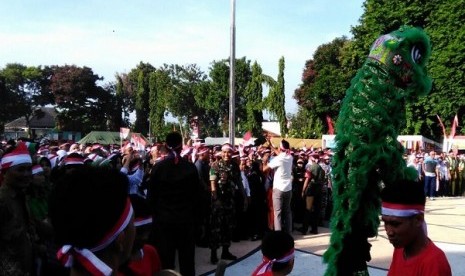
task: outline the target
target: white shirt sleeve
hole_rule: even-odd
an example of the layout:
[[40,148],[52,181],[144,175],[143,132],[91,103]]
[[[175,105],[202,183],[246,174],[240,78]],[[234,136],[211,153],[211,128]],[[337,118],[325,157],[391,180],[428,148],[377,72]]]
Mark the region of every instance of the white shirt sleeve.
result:
[[278,156],[274,156],[276,157],[272,158],[268,164],[268,167],[272,168],[273,169],[274,169],[280,166],[279,158]]
[[122,167],[120,170],[120,172],[121,172],[126,175],[128,174],[128,169],[126,167]]

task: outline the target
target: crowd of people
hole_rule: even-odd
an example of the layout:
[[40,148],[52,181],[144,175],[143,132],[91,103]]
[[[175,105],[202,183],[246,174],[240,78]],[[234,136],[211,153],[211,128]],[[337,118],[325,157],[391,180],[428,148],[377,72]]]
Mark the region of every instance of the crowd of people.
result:
[[[89,272],[93,275],[151,275],[163,269],[175,269],[175,257],[177,253],[180,274],[195,275],[195,246],[211,248],[210,262],[215,265],[220,259],[233,260],[238,259],[230,250],[231,243],[243,240],[261,240],[276,231],[287,237],[295,230],[303,234],[318,234],[318,228],[329,221],[331,213],[331,149],[291,148],[286,140],[275,146],[268,140],[261,144],[222,145],[208,146],[198,141],[184,146],[180,134],[173,132],[168,135],[163,143],[156,143],[141,151],[128,141],[121,146],[96,144],[85,145],[69,142],[57,142],[35,143],[26,139],[3,142],[0,151],[1,164],[0,187],[0,275],[69,275],[84,275]],[[409,166],[414,166],[419,171],[419,180],[424,181],[425,194],[431,199],[437,196],[460,196],[464,194],[465,170],[465,158],[456,156],[452,150],[449,154],[417,153],[406,155]],[[282,257],[286,264],[283,268],[289,269],[291,240],[287,242],[276,257],[271,250],[269,258]]]
[[465,196],[465,155],[453,150],[446,152],[437,152],[432,150],[430,151],[424,151],[417,153],[414,152],[407,156],[407,165],[415,168],[418,172],[419,181],[424,183],[425,193],[429,200],[434,200],[435,197]]

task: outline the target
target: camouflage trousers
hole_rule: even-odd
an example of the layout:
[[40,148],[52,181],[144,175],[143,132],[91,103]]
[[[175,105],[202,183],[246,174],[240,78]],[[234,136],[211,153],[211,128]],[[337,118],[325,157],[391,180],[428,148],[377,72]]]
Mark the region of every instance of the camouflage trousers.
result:
[[210,220],[211,233],[210,236],[210,249],[216,249],[222,246],[229,247],[231,243],[232,235],[234,229],[236,225],[236,221],[235,214],[234,205],[226,207],[224,206],[218,200],[214,202],[213,201]]

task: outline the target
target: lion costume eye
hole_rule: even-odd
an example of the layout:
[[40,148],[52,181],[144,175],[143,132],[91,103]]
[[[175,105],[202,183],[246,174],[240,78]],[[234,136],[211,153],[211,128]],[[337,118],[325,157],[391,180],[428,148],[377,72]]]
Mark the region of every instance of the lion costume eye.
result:
[[422,55],[421,56],[421,51],[420,47],[419,47],[416,45],[415,44],[412,48],[411,52],[412,60],[416,63],[420,63]]

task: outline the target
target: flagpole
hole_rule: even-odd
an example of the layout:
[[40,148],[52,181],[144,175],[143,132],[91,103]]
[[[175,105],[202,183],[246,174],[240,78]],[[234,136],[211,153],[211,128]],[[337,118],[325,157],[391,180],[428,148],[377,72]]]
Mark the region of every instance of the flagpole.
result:
[[120,140],[120,150],[121,152],[122,144],[122,130],[120,126],[120,136],[119,134]]
[[230,90],[229,109],[229,141],[232,146],[234,146],[235,130],[235,0],[231,0],[231,29],[230,62],[230,71],[229,86]]

